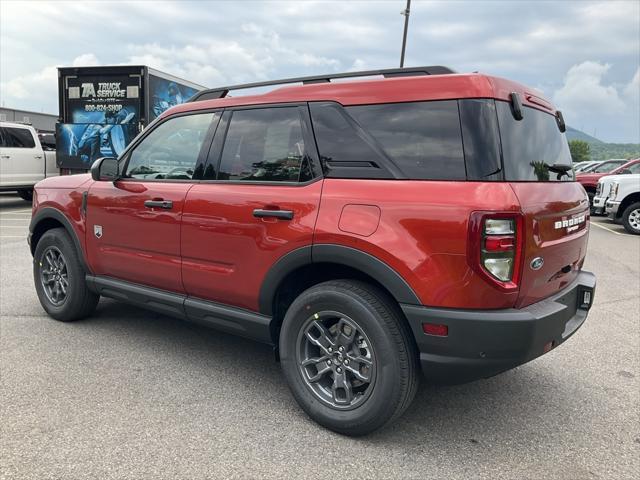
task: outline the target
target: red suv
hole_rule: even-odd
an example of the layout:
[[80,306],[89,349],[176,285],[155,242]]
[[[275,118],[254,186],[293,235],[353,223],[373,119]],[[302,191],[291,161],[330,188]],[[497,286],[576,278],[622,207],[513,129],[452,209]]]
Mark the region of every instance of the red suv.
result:
[[[575,181],[561,113],[531,89],[510,81],[480,74],[456,74],[441,66],[300,78],[208,90],[167,112],[138,136],[118,160],[104,157],[94,163],[90,174],[48,179],[36,185],[30,234],[36,292],[44,308],[54,319],[69,321],[88,316],[103,295],[274,345],[294,398],[315,421],[338,432],[354,435],[369,433],[401,415],[413,399],[420,371],[433,382],[460,383],[494,375],[539,357],[566,340],[582,325],[594,298],[595,276],[582,270],[588,239],[589,202],[583,188]],[[300,82],[259,95],[227,97],[229,90]],[[361,77],[348,83],[331,81],[347,77]]]

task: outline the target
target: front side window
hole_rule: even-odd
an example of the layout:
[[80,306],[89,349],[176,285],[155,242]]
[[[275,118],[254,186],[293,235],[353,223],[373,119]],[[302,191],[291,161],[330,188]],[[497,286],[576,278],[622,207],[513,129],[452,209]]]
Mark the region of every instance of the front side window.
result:
[[505,180],[510,181],[536,181],[540,182],[573,180],[572,160],[565,134],[560,132],[556,118],[551,114],[529,107],[523,107],[523,119],[515,120],[509,103],[504,101],[496,101],[496,105],[500,130],[502,145]]
[[178,180],[188,180],[192,178],[195,168],[204,140],[214,118],[218,119],[220,114],[214,113],[186,115],[172,118],[160,124],[141,141],[131,152],[125,177],[138,179],[153,180],[171,179]]
[[218,175],[218,180],[271,181],[279,181],[294,182],[309,180],[309,160],[306,156],[301,117],[297,107],[277,107],[234,111],[231,117],[222,153]]
[[30,130],[23,128],[9,127],[5,127],[4,131],[6,138],[5,140],[9,147],[16,148],[35,148],[35,142],[32,135]]
[[629,167],[628,166],[628,170],[633,174],[637,174],[640,173],[640,162],[634,164]]

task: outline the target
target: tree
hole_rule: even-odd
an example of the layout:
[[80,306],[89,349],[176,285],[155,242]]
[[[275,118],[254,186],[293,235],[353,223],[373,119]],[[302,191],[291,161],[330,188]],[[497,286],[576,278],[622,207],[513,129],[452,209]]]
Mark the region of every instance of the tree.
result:
[[582,162],[590,160],[590,146],[588,142],[581,140],[569,140],[569,146],[573,163]]

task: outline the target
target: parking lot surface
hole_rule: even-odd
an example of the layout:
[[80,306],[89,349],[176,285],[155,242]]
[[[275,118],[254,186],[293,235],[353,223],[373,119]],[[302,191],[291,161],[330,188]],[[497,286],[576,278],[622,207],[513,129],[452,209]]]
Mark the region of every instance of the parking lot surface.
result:
[[68,324],[53,321],[43,313],[32,285],[31,258],[25,240],[30,214],[29,204],[4,193],[0,198],[0,478],[342,478],[633,479],[640,469],[640,240],[602,218],[593,219],[586,267],[599,277],[595,304],[585,325],[573,338],[542,358],[491,379],[454,387],[422,385],[412,406],[396,424],[365,438],[353,439],[334,434],[311,422],[295,403],[269,347],[104,299],[92,319]]

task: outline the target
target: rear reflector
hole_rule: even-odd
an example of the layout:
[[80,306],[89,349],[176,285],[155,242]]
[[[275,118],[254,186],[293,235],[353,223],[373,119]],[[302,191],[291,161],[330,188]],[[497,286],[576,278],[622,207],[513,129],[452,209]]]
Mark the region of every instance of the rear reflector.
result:
[[440,336],[448,336],[448,326],[443,324],[422,323],[424,333],[429,335]]

